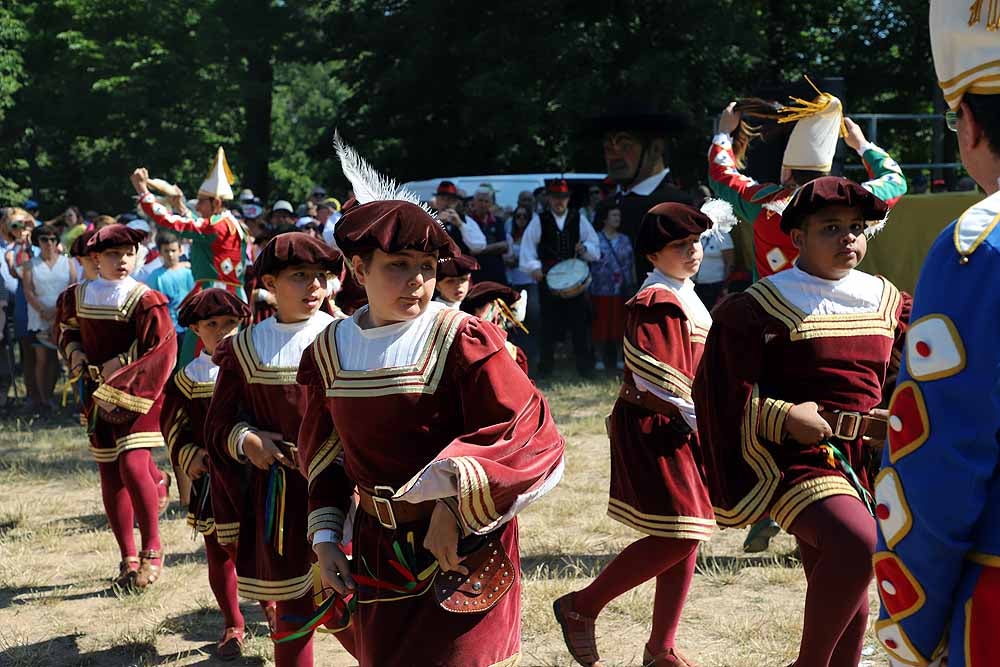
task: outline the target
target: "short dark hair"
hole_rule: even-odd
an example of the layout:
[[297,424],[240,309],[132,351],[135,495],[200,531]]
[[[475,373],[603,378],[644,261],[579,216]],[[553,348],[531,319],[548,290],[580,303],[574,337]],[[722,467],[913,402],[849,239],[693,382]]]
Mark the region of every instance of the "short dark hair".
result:
[[179,237],[171,231],[159,231],[156,236],[156,244],[157,248],[175,243],[179,243]]
[[967,103],[977,124],[983,129],[992,151],[995,155],[1000,156],[1000,95],[985,95],[966,93],[961,100]]
[[40,243],[39,239],[43,236],[54,236],[58,240],[60,236],[59,232],[57,231],[55,227],[49,224],[42,224],[44,225],[35,226],[31,232],[31,240],[34,245],[39,245]]

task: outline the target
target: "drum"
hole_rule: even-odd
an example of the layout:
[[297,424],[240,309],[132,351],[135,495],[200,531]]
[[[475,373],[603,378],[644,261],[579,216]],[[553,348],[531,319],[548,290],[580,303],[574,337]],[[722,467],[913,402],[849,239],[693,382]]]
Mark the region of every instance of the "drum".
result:
[[591,283],[590,271],[587,263],[579,259],[568,259],[555,264],[548,272],[545,277],[546,283],[551,293],[565,299],[573,298],[583,293]]

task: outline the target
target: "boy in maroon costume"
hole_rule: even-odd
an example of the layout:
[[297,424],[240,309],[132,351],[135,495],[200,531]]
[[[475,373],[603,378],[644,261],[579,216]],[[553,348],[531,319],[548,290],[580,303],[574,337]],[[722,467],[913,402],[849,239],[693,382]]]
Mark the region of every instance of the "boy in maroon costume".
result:
[[699,236],[714,224],[707,215],[686,204],[665,203],[654,206],[641,221],[635,250],[655,267],[634,297],[626,305],[624,381],[610,419],[612,472],[608,515],[646,535],[614,558],[588,587],[555,600],[554,609],[572,656],[585,666],[600,665],[594,633],[595,618],[611,600],[651,578],[656,579],[652,627],[644,652],[644,666],[657,667],[694,665],[675,650],[675,635],[696,563],[698,544],[712,536],[715,523],[699,456],[691,388],[712,318],[696,294],[691,277],[698,271],[703,253]]
[[235,565],[218,542],[209,491],[209,460],[205,438],[205,425],[219,369],[211,358],[221,341],[236,332],[238,326],[250,317],[249,307],[235,295],[219,288],[210,288],[191,294],[181,303],[178,312],[178,323],[192,332],[202,342],[202,351],[196,358],[177,371],[166,389],[161,428],[166,436],[169,457],[175,469],[185,473],[193,482],[188,508],[187,524],[204,537],[209,582],[225,621],[224,633],[216,648],[217,655],[226,661],[240,656],[244,634],[244,623],[238,602]]
[[[509,326],[516,326],[526,331],[515,309],[521,299],[527,299],[527,295],[520,293],[505,285],[491,281],[479,282],[470,290],[461,304],[461,310],[505,329]],[[505,347],[518,366],[527,375],[529,370],[527,356],[521,348],[507,340]]]
[[876,535],[868,465],[875,454],[869,445],[886,437],[886,411],[877,409],[892,390],[911,301],[887,280],[855,270],[867,250],[866,231],[882,222],[889,206],[860,185],[839,177],[822,177],[803,186],[791,200],[782,217],[782,226],[800,253],[794,267],[766,278],[717,306],[694,388],[706,473],[719,525],[740,528],[767,514],[797,539],[808,583],[801,643],[795,667],[856,667],[860,658],[869,607],[868,593]]
[[[346,213],[335,230],[336,241],[368,295],[368,306],[331,325],[304,354],[298,377],[308,388],[308,406],[299,437],[303,467],[308,471],[310,504],[309,530],[324,581],[341,595],[352,595],[352,625],[360,666],[433,665],[464,667],[513,666],[520,662],[520,575],[516,514],[555,485],[563,470],[563,444],[543,398],[505,350],[503,333],[493,325],[431,301],[439,259],[452,256],[458,249],[433,217],[392,188],[382,197],[370,195],[379,189],[361,181],[358,156],[340,144],[341,162],[363,204]],[[352,528],[353,559],[349,564],[340,547],[355,483],[360,497]]]
[[[149,449],[165,445],[159,423],[164,388],[176,362],[176,336],[164,296],[131,278],[138,246],[145,233],[120,225],[108,225],[89,237],[85,250],[96,261],[99,277],[70,287],[59,297],[57,323],[59,346],[70,367],[72,377],[82,377],[86,388],[83,409],[90,439],[90,451],[99,465],[103,503],[122,558],[115,584],[124,589],[142,589],[156,581],[161,574],[162,558],[158,521],[161,504],[160,476]],[[137,521],[142,539],[142,550],[136,553],[132,524]]]
[[[324,243],[300,232],[280,234],[267,244],[254,263],[254,273],[275,297],[276,314],[221,342],[212,359],[220,368],[205,430],[211,466],[211,494],[218,540],[235,559],[239,595],[260,601],[276,600],[277,632],[282,633],[302,625],[295,619],[313,615],[311,556],[306,538],[307,498],[305,479],[299,471],[294,443],[304,416],[306,387],[296,384],[295,377],[303,349],[334,319],[320,308],[327,302],[327,285],[343,264]],[[291,641],[275,644],[275,663],[280,667],[312,667],[312,634]]]

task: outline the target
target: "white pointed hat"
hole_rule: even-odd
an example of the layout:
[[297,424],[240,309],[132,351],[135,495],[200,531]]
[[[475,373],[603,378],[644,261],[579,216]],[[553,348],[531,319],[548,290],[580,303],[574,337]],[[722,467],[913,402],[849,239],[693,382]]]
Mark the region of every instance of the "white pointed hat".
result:
[[933,58],[938,80],[949,108],[954,110],[958,108],[965,93],[984,94],[1000,94],[1000,5],[995,1],[976,0],[972,2],[953,0],[931,0],[929,13],[930,35]]
[[198,190],[199,195],[219,198],[223,200],[232,200],[234,195],[231,186],[235,180],[226,159],[224,150],[220,145],[213,164],[208,174]]
[[784,153],[782,166],[786,169],[828,172],[832,169],[833,159],[836,151],[838,138],[846,134],[843,122],[843,107],[841,101],[835,96],[820,91],[813,86],[818,95],[812,102],[792,97],[793,105],[785,106],[779,111],[778,123],[795,122]]

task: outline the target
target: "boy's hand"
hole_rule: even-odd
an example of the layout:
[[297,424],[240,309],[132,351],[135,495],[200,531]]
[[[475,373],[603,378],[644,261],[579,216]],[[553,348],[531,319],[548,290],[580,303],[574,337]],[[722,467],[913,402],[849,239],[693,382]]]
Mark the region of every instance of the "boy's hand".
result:
[[203,450],[195,456],[188,466],[187,473],[188,477],[193,480],[197,480],[209,471],[209,464],[208,453]]
[[344,596],[356,589],[356,585],[350,574],[350,562],[336,542],[322,542],[312,546],[316,555],[322,580],[324,585],[334,589],[339,595]]
[[844,139],[845,143],[851,148],[856,151],[867,141],[863,132],[857,124],[849,118],[844,117],[844,123],[847,130],[847,135]]
[[832,427],[819,415],[819,406],[814,402],[805,402],[792,407],[785,418],[784,431],[792,440],[805,445],[814,445],[833,435]]
[[267,471],[275,461],[290,468],[296,468],[295,463],[286,458],[273,442],[282,439],[282,434],[272,432],[261,431],[248,433],[243,442],[243,453],[256,468]]
[[741,120],[741,116],[740,112],[735,111],[735,100],[722,110],[718,127],[718,132],[731,135],[737,128]]
[[148,191],[148,181],[149,177],[148,172],[145,168],[141,168],[141,167],[134,170],[130,177],[131,182],[136,192],[140,196],[145,195]]
[[465,559],[457,555],[457,550],[459,535],[459,528],[455,517],[444,503],[438,501],[432,514],[429,527],[422,545],[435,556],[442,571],[456,571],[467,575],[469,570],[460,564]]

